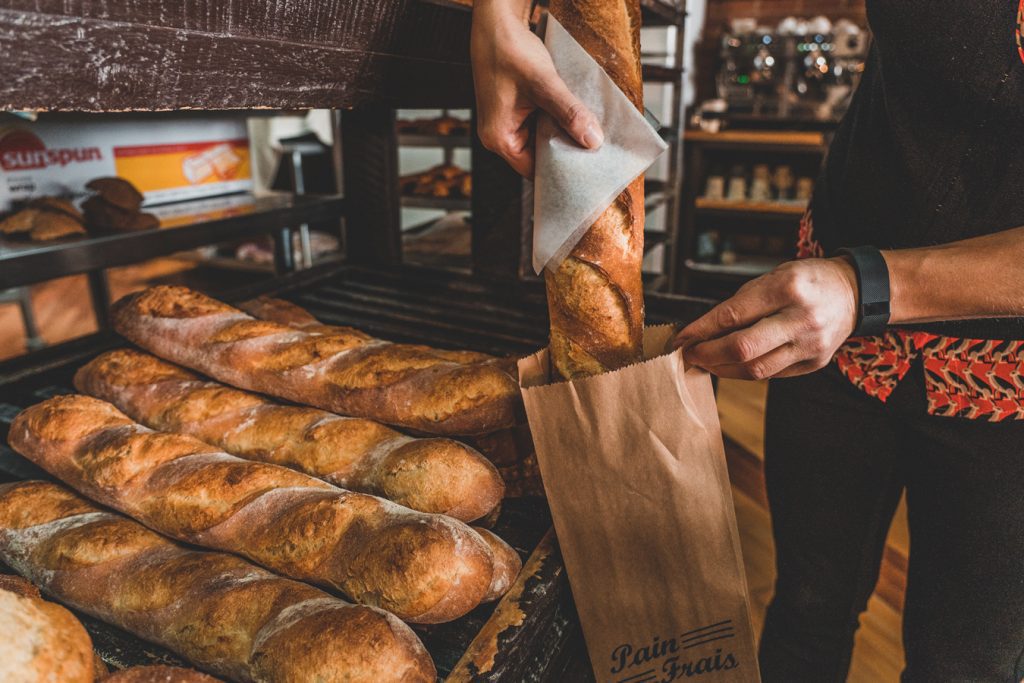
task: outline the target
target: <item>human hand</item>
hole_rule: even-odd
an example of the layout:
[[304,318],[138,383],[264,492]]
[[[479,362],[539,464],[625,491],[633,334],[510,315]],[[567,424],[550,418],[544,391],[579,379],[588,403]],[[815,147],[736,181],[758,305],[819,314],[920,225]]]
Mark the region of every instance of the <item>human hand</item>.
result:
[[521,0],[475,0],[473,10],[471,53],[477,108],[477,126],[481,141],[486,148],[500,155],[521,175],[532,178],[534,169],[534,154],[531,119],[537,108],[543,109],[578,143],[587,149],[597,149],[603,142],[603,132],[595,116],[568,88],[558,74],[542,41],[528,28],[529,3]]
[[679,332],[673,342],[674,347],[683,348],[687,361],[721,377],[743,379],[762,379],[806,374],[825,366],[856,326],[858,294],[856,274],[851,264],[844,258],[793,260],[742,286],[737,293]]

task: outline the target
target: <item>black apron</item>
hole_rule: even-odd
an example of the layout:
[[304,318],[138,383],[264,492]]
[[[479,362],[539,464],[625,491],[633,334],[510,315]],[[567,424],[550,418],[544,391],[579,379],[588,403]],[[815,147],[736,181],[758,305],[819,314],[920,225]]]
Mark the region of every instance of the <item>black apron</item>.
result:
[[[866,0],[867,14],[874,38],[862,81],[832,142],[812,200],[814,235],[828,255],[843,246],[871,245],[885,249],[935,245],[1024,226],[1024,58],[1019,42],[1021,0]],[[1024,339],[1024,318],[933,323],[912,327],[945,335],[977,338]]]

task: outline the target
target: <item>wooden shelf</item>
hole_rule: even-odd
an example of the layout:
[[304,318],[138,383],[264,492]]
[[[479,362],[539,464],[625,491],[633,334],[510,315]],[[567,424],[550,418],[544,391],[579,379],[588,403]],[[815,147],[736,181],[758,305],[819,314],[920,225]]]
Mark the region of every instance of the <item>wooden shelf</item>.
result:
[[114,3],[0,2],[0,51],[4,56],[4,77],[0,82],[0,110],[110,111],[200,109],[272,109],[351,108],[372,102],[411,108],[472,107],[473,95],[469,55],[470,13],[464,3],[383,1],[375,3],[324,0],[297,8],[282,2],[229,4],[175,2]]
[[692,129],[684,132],[684,142],[695,143],[708,147],[726,149],[749,149],[754,148],[780,152],[824,154],[827,148],[824,133],[809,131],[768,131],[728,130],[715,133]]
[[398,133],[398,146],[409,147],[434,148],[452,149],[455,148],[470,148],[470,139],[469,135],[414,134]]
[[301,224],[338,218],[343,214],[344,199],[334,196],[295,195],[279,193],[264,196],[238,195],[222,198],[231,206],[211,212],[205,209],[213,200],[207,199],[145,208],[160,216],[161,224],[157,229],[108,235],[78,237],[42,242],[28,242],[8,238],[0,239],[0,290],[64,276],[134,263],[147,259],[214,243],[276,232],[285,227],[297,227]]
[[698,212],[705,213],[736,215],[749,217],[798,218],[804,214],[807,206],[797,203],[740,201],[710,199],[698,197],[695,204]]
[[467,198],[433,197],[427,196],[417,196],[403,195],[401,198],[401,206],[405,208],[413,208],[434,209],[448,211],[469,211],[471,208],[471,200]]
[[742,261],[732,264],[724,264],[702,263],[687,259],[684,263],[686,269],[693,273],[708,276],[733,279],[750,279],[759,276],[772,270],[780,264],[781,260],[758,259],[746,262]]

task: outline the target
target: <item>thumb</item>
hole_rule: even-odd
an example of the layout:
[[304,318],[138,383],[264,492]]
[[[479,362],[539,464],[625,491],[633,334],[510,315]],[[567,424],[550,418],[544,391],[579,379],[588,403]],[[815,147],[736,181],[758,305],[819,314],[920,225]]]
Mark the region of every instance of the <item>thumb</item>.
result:
[[557,73],[553,71],[535,88],[534,95],[537,105],[549,113],[560,126],[579,144],[588,149],[597,149],[604,143],[604,135],[596,116],[571,92]]

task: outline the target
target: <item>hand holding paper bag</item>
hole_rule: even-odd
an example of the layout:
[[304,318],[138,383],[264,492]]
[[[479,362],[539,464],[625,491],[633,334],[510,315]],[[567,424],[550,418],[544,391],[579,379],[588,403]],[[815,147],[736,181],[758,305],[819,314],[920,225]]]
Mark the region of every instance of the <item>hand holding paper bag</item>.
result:
[[[671,683],[695,677],[718,683],[754,683],[759,680],[742,563],[721,435],[708,374],[685,367],[681,352],[664,353],[672,331],[662,327],[643,331],[642,259],[643,183],[639,175],[665,146],[638,112],[642,93],[638,50],[639,6],[628,0],[552,0],[551,10],[570,30],[549,17],[545,40],[560,74],[604,122],[606,142],[597,152],[579,149],[548,119],[538,121],[534,232],[534,265],[545,270],[551,325],[551,347],[519,362],[521,388],[543,480],[597,681],[620,683]],[[585,46],[579,46],[569,33],[583,37]]]

